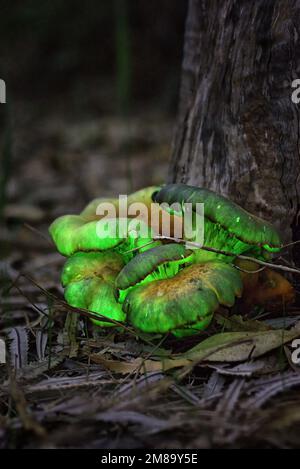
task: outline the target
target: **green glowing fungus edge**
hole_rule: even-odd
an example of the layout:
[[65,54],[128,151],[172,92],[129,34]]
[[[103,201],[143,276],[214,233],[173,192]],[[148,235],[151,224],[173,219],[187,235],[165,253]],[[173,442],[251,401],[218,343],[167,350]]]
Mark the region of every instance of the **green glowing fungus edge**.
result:
[[192,334],[208,326],[213,316],[214,312],[220,304],[230,307],[234,304],[235,296],[240,296],[242,291],[242,283],[240,274],[233,266],[219,261],[212,261],[202,264],[194,264],[185,268],[172,278],[157,280],[147,284],[136,287],[129,292],[124,302],[123,308],[131,324],[139,330],[149,333],[164,333],[171,332],[178,337]]
[[[165,186],[153,195],[153,200],[158,203],[165,203],[171,205],[178,202],[182,207],[184,203],[191,203],[194,211],[197,203],[204,203],[204,245],[229,252],[237,255],[245,252],[256,257],[264,256],[268,252],[276,252],[280,250],[281,246],[281,241],[278,233],[274,227],[269,223],[251,214],[233,202],[222,196],[207,189],[181,184],[171,184]],[[204,261],[209,259],[218,257],[225,261],[231,261],[230,257],[205,252],[198,252],[198,261]]]
[[123,302],[130,290],[138,285],[145,284],[156,280],[170,278],[177,274],[187,263],[191,263],[193,259],[193,252],[186,249],[184,245],[173,243],[152,248],[134,257],[120,272],[116,279],[116,295],[119,301]]
[[[124,322],[126,319],[126,315],[123,311],[121,306],[116,300],[114,296],[115,281],[116,277],[125,264],[120,254],[113,252],[77,252],[68,259],[64,266],[61,277],[62,284],[65,288],[65,299],[71,306],[85,309],[118,322]],[[107,322],[102,318],[98,320],[92,320],[97,326],[115,326],[116,324],[112,322]]]
[[[143,246],[148,245],[144,249],[148,249],[151,247],[149,244],[153,238],[151,229],[141,220],[125,219],[119,219],[97,220],[87,221],[84,217],[76,215],[67,215],[60,217],[53,222],[49,229],[52,238],[59,252],[65,256],[69,256],[79,251],[105,251],[112,250],[121,254],[126,262],[130,260],[134,254],[127,252],[135,248],[139,247],[143,250]],[[104,228],[100,236],[99,233],[100,222]],[[152,246],[160,244],[157,240]]]
[[[119,198],[107,198],[101,197],[93,200],[88,204],[80,214],[83,217],[87,220],[91,220],[99,217],[97,215],[99,204],[106,203],[112,204],[115,209],[115,216],[119,215]],[[152,198],[153,194],[161,189],[161,186],[150,186],[139,190],[129,195],[127,199],[127,203],[128,207],[132,204],[137,203],[142,203],[148,207],[149,207],[152,202]]]

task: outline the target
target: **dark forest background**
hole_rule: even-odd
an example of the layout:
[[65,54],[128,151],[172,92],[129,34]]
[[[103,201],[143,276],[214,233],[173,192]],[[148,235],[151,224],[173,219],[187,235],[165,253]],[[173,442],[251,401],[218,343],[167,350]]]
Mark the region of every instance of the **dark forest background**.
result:
[[93,197],[126,193],[148,184],[165,182],[178,97],[187,1],[181,0],[174,2],[163,0],[158,3],[140,0],[88,1],[31,0],[10,2],[1,0],[0,5],[1,22],[0,35],[0,78],[6,80],[7,104],[0,106],[0,218],[7,230],[6,237],[10,239],[13,233],[20,237],[25,223],[30,223],[46,234],[49,223],[58,215],[78,211]]
[[1,20],[0,40],[1,76],[7,83],[9,95],[16,99],[27,99],[37,104],[52,99],[58,100],[63,98],[62,107],[67,106],[69,110],[90,115],[121,110],[128,106],[129,112],[138,107],[156,107],[173,113],[176,105],[183,41],[183,33],[187,2],[183,0],[172,2],[165,0],[159,1],[159,9],[156,2],[147,2],[140,0],[87,1],[69,0],[63,2],[59,0],[47,1],[30,0],[24,1],[17,0],[13,2],[1,1]]

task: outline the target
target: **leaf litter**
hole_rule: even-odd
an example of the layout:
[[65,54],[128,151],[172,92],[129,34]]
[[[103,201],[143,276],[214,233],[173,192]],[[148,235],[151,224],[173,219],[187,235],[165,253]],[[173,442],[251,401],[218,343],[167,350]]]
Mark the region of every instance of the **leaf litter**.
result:
[[[168,337],[163,338],[142,337],[131,331],[94,330],[87,318],[80,319],[80,310],[61,308],[58,290],[49,290],[59,300],[51,305],[38,288],[28,294],[31,300],[48,306],[43,308],[43,313],[29,307],[27,297],[22,297],[22,290],[29,281],[25,276],[18,280],[19,288],[14,292],[27,315],[27,322],[16,318],[17,325],[4,328],[8,349],[9,362],[0,368],[2,377],[0,388],[2,416],[2,437],[10,447],[10,435],[19,434],[20,447],[99,447],[103,444],[140,446],[161,447],[172,445],[182,449],[191,445],[210,447],[246,447],[255,444],[265,447],[280,446],[277,426],[275,439],[270,436],[275,429],[270,418],[280,418],[274,409],[282,407],[283,398],[290,400],[292,391],[300,387],[300,373],[290,367],[283,346],[300,336],[299,320],[288,329],[276,329],[254,320],[247,331],[247,320],[240,319],[224,323],[216,321],[206,335],[201,334],[185,346],[184,340],[176,341]],[[285,432],[293,428],[300,418],[300,412],[288,412],[288,403],[283,414]],[[81,427],[85,428],[81,442],[73,435]],[[300,399],[293,393],[292,407],[300,406]],[[257,433],[255,429],[263,423],[266,431]],[[50,339],[48,321],[52,322]],[[235,332],[233,323],[239,323]],[[257,322],[257,331],[252,327]]]

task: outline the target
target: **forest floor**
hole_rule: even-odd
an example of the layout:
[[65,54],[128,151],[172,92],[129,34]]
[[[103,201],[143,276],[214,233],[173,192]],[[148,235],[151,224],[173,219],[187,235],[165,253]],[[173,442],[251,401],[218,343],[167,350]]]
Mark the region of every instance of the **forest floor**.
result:
[[[245,315],[238,303],[233,311],[222,309],[209,329],[189,339],[140,335],[130,328],[116,331],[95,328],[80,311],[65,304],[59,275],[65,259],[55,251],[48,233],[48,225],[59,215],[78,212],[94,197],[127,193],[144,186],[161,183],[166,179],[173,122],[151,114],[125,120],[116,118],[79,122],[58,119],[55,114],[42,121],[23,112],[20,116],[13,142],[12,172],[6,183],[7,197],[4,207],[4,223],[0,233],[1,250],[0,277],[1,313],[0,317],[1,343],[6,339],[10,343],[6,364],[0,364],[0,448],[171,448],[300,447],[300,370],[291,360],[291,339],[299,336],[300,310],[299,302],[274,314],[267,310],[253,311]],[[204,347],[190,362],[185,352],[215,334],[220,334],[216,344]],[[225,344],[222,340],[224,331],[232,333]]]

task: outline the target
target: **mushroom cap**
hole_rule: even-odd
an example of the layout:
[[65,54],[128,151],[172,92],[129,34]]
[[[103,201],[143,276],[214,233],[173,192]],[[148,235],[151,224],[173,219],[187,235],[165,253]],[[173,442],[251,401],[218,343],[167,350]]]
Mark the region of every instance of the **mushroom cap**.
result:
[[[82,216],[74,215],[66,215],[56,219],[51,225],[49,230],[53,240],[58,250],[62,255],[69,256],[78,251],[98,251],[115,250],[119,252],[124,253],[136,247],[141,247],[148,243],[152,240],[152,231],[142,220],[138,220],[143,234],[144,232],[147,237],[140,237],[138,231],[130,230],[130,223],[133,221],[129,219],[111,219],[111,222],[116,222],[116,231],[109,222],[104,236],[98,236],[97,227],[99,220],[86,221]],[[122,223],[125,225],[125,237],[118,236],[120,228],[121,232]],[[134,256],[131,253],[127,258],[127,260]]]
[[[147,209],[147,211],[142,211],[137,216],[137,218],[143,220],[153,231],[155,235],[163,235],[164,224],[163,220],[166,216],[166,212],[158,204],[153,202],[153,196],[162,188],[159,186],[150,186],[133,193],[129,195],[127,202],[129,208],[132,203],[143,203]],[[96,198],[89,203],[79,215],[87,221],[98,220],[102,217],[96,213],[100,203],[109,203],[113,205],[115,209],[115,217],[119,216],[119,198]],[[179,217],[173,214],[174,215],[170,215],[170,230],[167,234],[173,237],[175,225],[181,226],[182,222],[182,217]],[[128,215],[129,219],[135,215]]]
[[259,273],[261,266],[254,261],[247,260],[236,258],[234,264],[239,270],[243,284],[243,297],[247,296],[248,293],[254,289],[256,290],[259,279]]
[[87,222],[83,217],[76,215],[66,215],[58,218],[50,225],[49,231],[54,242],[58,250],[62,255],[69,256],[78,251],[86,251],[97,250],[102,251],[114,248],[120,244],[123,240],[118,237],[114,237],[112,233],[108,233],[107,237],[101,239],[97,234],[97,220]]
[[[116,302],[114,295],[114,290],[113,286],[95,277],[71,283],[66,287],[64,295],[67,303],[74,307],[86,309],[87,310],[118,322],[124,322],[126,319],[126,314],[124,313],[120,304]],[[99,317],[99,321],[92,318],[92,322],[98,326],[107,327],[113,327],[117,325],[112,322],[107,322],[102,318]]]
[[[124,264],[122,258],[118,253],[110,252],[101,253],[99,252],[77,252],[67,260],[62,273],[62,282],[65,288],[65,299],[71,306],[85,309],[102,315],[119,322],[125,321],[126,316],[122,309],[121,305],[116,302],[114,295],[114,285],[115,279]],[[99,321],[93,320],[94,323],[101,326],[114,326],[114,324],[99,319]]]
[[[116,286],[117,290],[125,290],[140,283],[156,271],[161,266],[165,265],[167,267],[161,272],[161,278],[167,278],[175,275],[178,271],[178,266],[186,263],[192,259],[192,252],[186,249],[184,245],[173,243],[155,247],[137,255],[122,269],[116,279]],[[154,278],[149,278],[148,281],[152,281]],[[153,277],[157,280],[157,274]]]
[[[161,186],[150,186],[145,188],[144,188],[133,193],[129,195],[127,200],[128,206],[133,203],[142,203],[146,205],[149,210],[153,201],[152,196],[161,189]],[[80,215],[87,219],[100,219],[99,215],[96,214],[97,208],[100,203],[109,203],[113,204],[116,209],[116,216],[120,215],[118,210],[119,202],[119,198],[102,198],[97,198],[91,201],[83,210]]]
[[[232,201],[214,192],[207,189],[181,184],[171,184],[165,186],[153,196],[155,202],[172,204],[176,202],[181,204],[190,203],[196,208],[196,203],[204,203],[204,217],[213,224],[216,224],[226,232],[235,237],[246,245],[254,245],[270,251],[275,250],[279,250],[281,246],[281,241],[278,233],[274,227],[268,222],[261,219],[251,214]],[[205,236],[207,230],[205,226]]]
[[122,257],[119,253],[107,251],[109,252],[78,252],[71,256],[66,262],[63,268],[61,276],[61,284],[65,287],[72,282],[76,282],[85,279],[93,277],[98,277],[110,283],[114,283],[117,274],[120,272],[124,265]]
[[278,312],[282,312],[283,308],[295,300],[295,291],[293,287],[285,277],[279,273],[267,268],[256,274],[258,277],[256,283],[251,284],[247,277],[243,276],[244,292],[241,302],[241,306],[246,312],[251,310],[254,306],[258,306],[269,309],[267,311]]
[[176,237],[176,229],[182,231],[183,221],[182,216],[178,216],[174,214],[169,213],[165,210],[158,204],[153,202],[149,207],[147,212],[142,212],[138,214],[137,218],[142,220],[150,226],[153,232],[154,236],[158,235]]
[[184,329],[186,333],[189,326],[204,327],[208,324],[214,312],[220,304],[232,306],[235,300],[235,296],[241,296],[242,284],[239,272],[230,265],[219,261],[214,261],[203,264],[194,264],[182,270],[173,278],[164,280],[158,280],[148,284],[139,286],[131,290],[126,297],[123,308],[133,326],[145,332],[166,333]]
[[107,204],[111,204],[115,207],[116,211],[116,217],[118,213],[118,208],[119,200],[116,198],[111,198],[101,197],[99,198],[94,199],[80,212],[80,216],[84,218],[87,221],[98,220],[102,218],[102,216],[97,214],[97,209],[99,205],[104,203]]

